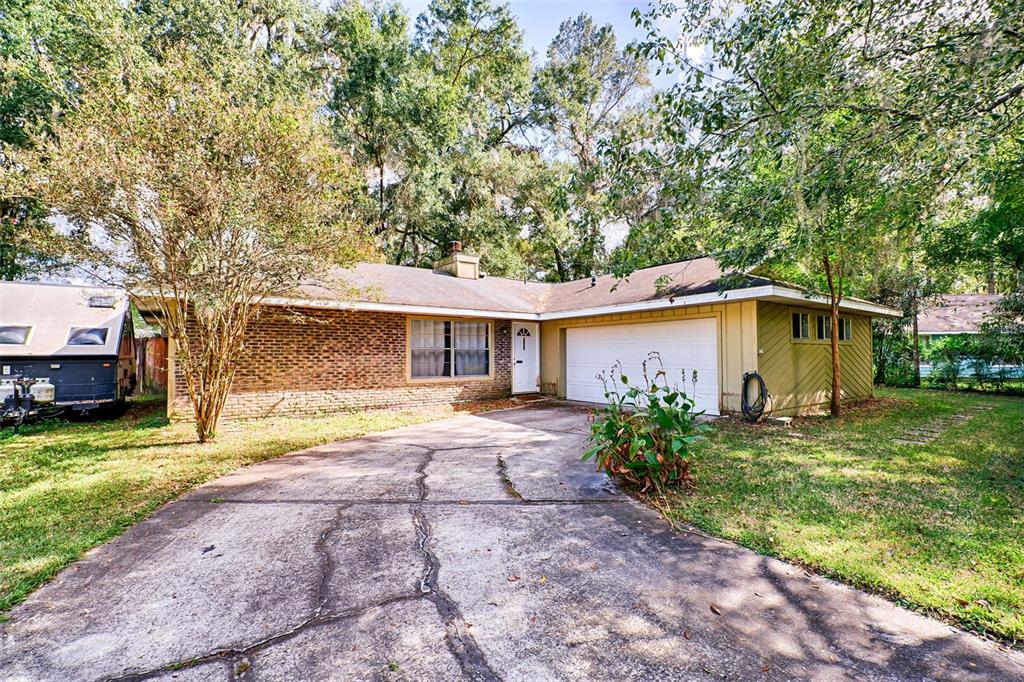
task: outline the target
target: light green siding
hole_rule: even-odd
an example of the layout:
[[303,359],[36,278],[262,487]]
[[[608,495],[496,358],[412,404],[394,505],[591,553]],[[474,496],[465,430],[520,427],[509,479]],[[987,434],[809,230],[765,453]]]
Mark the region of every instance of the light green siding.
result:
[[[828,340],[816,340],[815,335],[815,316],[828,314],[827,310],[807,308],[760,301],[757,310],[759,371],[773,397],[772,414],[782,416],[818,411],[829,404],[832,374],[830,345]],[[872,377],[871,324],[869,316],[844,314],[840,316],[851,318],[852,340],[840,342],[842,398],[846,400],[870,397],[873,393]],[[795,312],[806,312],[810,315],[811,339],[793,340],[792,335],[791,315]]]

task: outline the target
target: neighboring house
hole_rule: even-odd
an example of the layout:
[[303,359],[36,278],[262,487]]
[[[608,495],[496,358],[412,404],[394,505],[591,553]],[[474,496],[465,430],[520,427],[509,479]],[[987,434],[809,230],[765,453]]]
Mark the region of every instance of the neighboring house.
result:
[[949,336],[980,333],[981,325],[1003,297],[997,294],[972,294],[970,295],[942,295],[934,304],[920,308],[918,316],[918,333],[921,344],[925,348],[938,339]]
[[[982,324],[1000,302],[1002,296],[997,294],[984,294],[952,295],[948,294],[940,296],[935,303],[921,308],[918,317],[918,334],[922,354],[926,356],[930,348],[939,340],[954,336],[980,334]],[[988,369],[997,371],[1001,369],[1010,376],[1022,376],[1022,367],[1006,365],[993,365]],[[930,375],[933,368],[929,362],[923,361],[921,365],[921,376],[926,377]],[[965,360],[961,366],[961,373],[968,373],[973,369],[972,362]]]
[[[711,415],[740,410],[743,373],[760,371],[772,396],[775,415],[816,411],[829,401],[831,372],[826,299],[759,277],[744,277],[719,292],[722,271],[710,257],[639,270],[620,283],[610,276],[557,284],[522,281],[481,275],[476,257],[455,251],[432,269],[366,263],[338,273],[332,281],[309,284],[293,295],[265,299],[266,308],[250,330],[224,415],[229,418],[277,414],[310,414],[324,411],[498,398],[513,394],[542,393],[578,401],[603,402],[603,385],[597,375],[619,362],[632,381],[640,380],[640,365],[652,351],[659,352],[668,379],[694,396],[698,407]],[[849,298],[842,302],[840,338],[844,399],[863,398],[872,395],[871,316],[899,316],[895,309]],[[170,349],[169,412],[188,416],[187,393]]]
[[100,287],[20,282],[0,282],[0,381],[8,381],[18,376],[49,380],[55,387],[56,404],[75,411],[86,411],[119,403],[131,392],[135,384],[133,327],[126,297],[123,292]]

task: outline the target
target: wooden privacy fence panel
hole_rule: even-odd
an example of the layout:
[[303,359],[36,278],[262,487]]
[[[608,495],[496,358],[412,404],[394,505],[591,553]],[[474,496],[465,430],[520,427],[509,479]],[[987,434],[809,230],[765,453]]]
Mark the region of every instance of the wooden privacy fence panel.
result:
[[136,338],[136,350],[137,374],[140,384],[139,388],[141,392],[150,392],[157,393],[166,391],[167,383],[167,339],[163,337]]

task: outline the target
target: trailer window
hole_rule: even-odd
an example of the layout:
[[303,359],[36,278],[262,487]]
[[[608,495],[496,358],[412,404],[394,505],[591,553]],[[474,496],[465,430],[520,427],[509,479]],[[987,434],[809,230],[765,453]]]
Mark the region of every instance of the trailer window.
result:
[[70,332],[67,345],[105,345],[107,336],[107,328],[85,328],[73,327]]
[[31,326],[22,326],[6,325],[0,327],[0,344],[9,345],[24,345],[27,341],[28,336],[31,329]]

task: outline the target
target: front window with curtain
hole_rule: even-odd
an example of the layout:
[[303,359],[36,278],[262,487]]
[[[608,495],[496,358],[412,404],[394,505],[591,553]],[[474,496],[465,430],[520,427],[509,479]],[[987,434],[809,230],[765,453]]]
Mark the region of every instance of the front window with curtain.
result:
[[490,323],[473,321],[435,320],[413,319],[410,324],[411,378],[442,378],[488,376],[490,371]]

